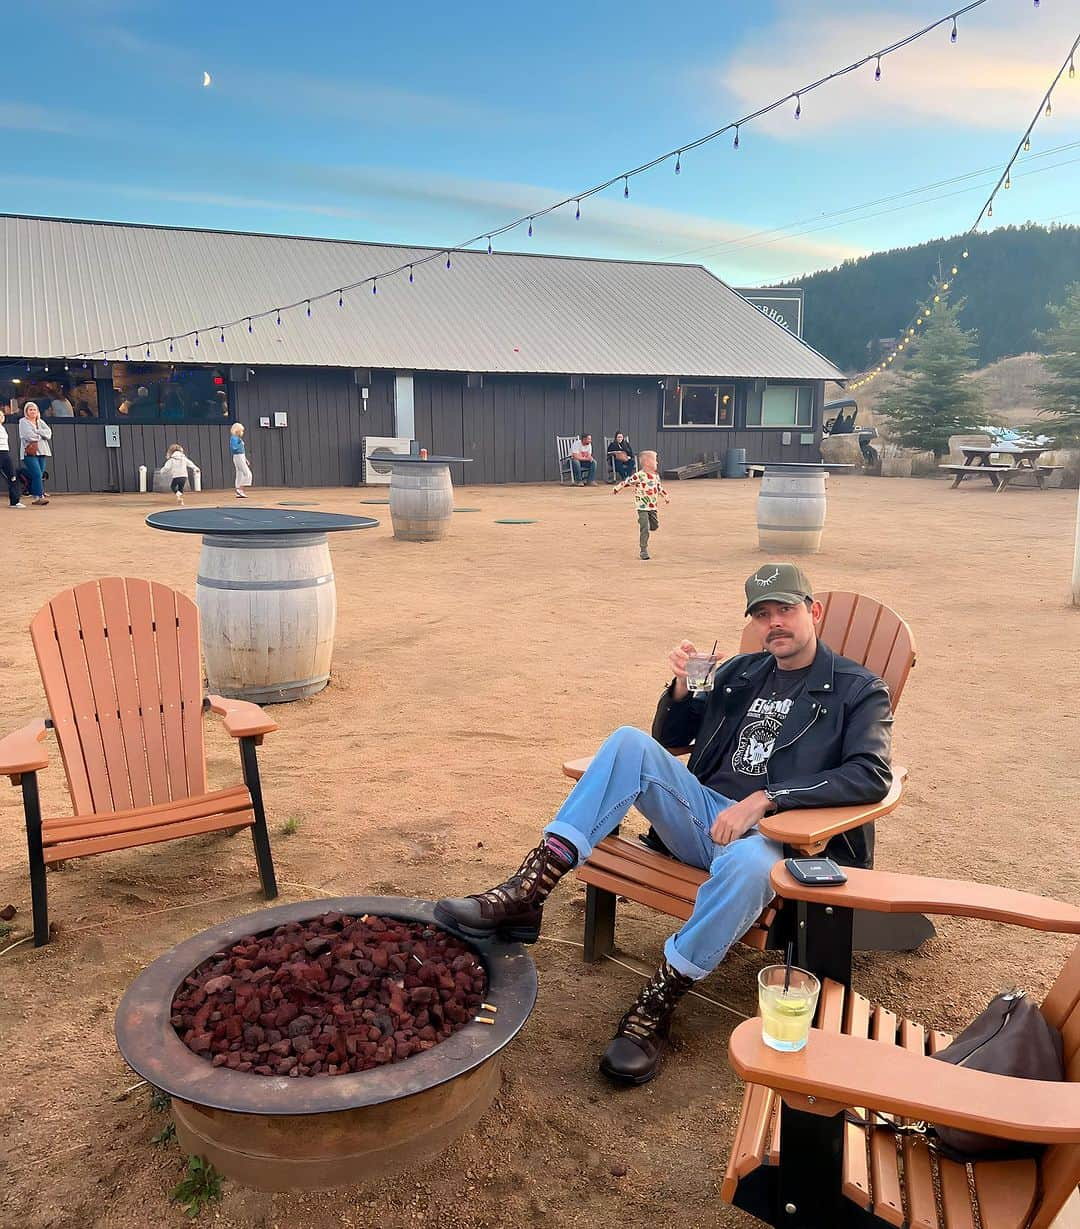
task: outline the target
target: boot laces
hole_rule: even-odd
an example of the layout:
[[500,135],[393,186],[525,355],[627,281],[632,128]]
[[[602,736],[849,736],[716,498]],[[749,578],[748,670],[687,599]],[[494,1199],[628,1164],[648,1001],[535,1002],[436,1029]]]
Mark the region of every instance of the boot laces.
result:
[[483,893],[475,894],[473,898],[497,906],[514,905],[533,898],[542,890],[546,897],[561,877],[554,872],[559,868],[559,861],[546,845],[540,844],[528,854],[517,871],[503,883]]
[[641,991],[636,1002],[620,1021],[619,1032],[642,1040],[650,1040],[665,1026],[678,1001],[693,982],[669,967],[665,963],[654,977]]

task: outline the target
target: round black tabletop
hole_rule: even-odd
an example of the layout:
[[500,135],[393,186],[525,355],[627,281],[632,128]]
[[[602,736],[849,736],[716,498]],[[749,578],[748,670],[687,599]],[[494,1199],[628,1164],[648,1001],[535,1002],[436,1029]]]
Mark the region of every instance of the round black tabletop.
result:
[[417,454],[406,454],[398,453],[390,454],[374,453],[370,459],[371,464],[388,464],[395,465],[404,464],[409,465],[465,463],[471,462],[473,458],[431,455],[423,458]]
[[180,508],[151,513],[146,519],[147,525],[160,530],[208,535],[267,535],[323,533],[377,527],[380,521],[370,517],[265,507],[208,507],[204,508]]

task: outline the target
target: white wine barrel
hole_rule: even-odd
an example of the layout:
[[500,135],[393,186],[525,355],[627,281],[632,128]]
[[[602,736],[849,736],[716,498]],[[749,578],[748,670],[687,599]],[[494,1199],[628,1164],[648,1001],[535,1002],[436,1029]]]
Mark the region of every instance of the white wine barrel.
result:
[[443,538],[447,533],[453,513],[453,492],[448,465],[432,463],[395,466],[391,475],[389,505],[395,538],[408,541],[431,541]]
[[254,536],[205,535],[203,541],[195,594],[200,613],[202,642],[209,692],[264,704],[295,700],[320,692],[329,681],[336,617],[336,591],[329,547],[325,533]]
[[826,474],[824,470],[771,470],[766,466],[761,482],[757,505],[757,523],[760,548],[772,554],[787,553],[811,553],[819,551],[826,514]]

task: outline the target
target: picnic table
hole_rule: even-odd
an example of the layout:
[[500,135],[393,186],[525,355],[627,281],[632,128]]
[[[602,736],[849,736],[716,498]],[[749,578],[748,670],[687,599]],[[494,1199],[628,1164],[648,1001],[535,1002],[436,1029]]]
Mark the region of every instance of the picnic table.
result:
[[[954,475],[951,489],[956,489],[966,478],[981,477],[989,478],[995,491],[1001,492],[1019,475],[1032,475],[1039,489],[1044,489],[1046,478],[1057,466],[1040,464],[1039,458],[1047,449],[1041,446],[998,445],[980,446],[961,445],[960,450],[964,457],[963,463],[939,466]],[[990,459],[995,456],[1007,458],[1006,463],[994,462]]]

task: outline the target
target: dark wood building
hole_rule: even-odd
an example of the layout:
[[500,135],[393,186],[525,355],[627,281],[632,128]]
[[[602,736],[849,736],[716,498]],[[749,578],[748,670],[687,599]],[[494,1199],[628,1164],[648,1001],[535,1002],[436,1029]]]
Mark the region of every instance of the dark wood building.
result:
[[[0,216],[8,311],[0,330],[0,394],[12,420],[32,398],[53,428],[50,490],[67,491],[135,490],[140,466],[159,468],[169,444],[179,441],[202,470],[204,488],[231,486],[228,428],[241,420],[259,486],[357,485],[364,478],[364,441],[376,437],[411,439],[433,451],[475,458],[459,477],[476,484],[557,480],[556,437],[591,431],[597,455],[617,429],[628,434],[636,449],[655,448],[665,468],[744,447],[750,460],[819,459],[824,382],[843,373],[700,266],[458,252],[449,271],[439,261],[419,266],[429,250],[329,241]],[[405,264],[418,263],[413,282],[404,273],[358,289],[333,291]],[[302,303],[279,314],[275,304]]]

